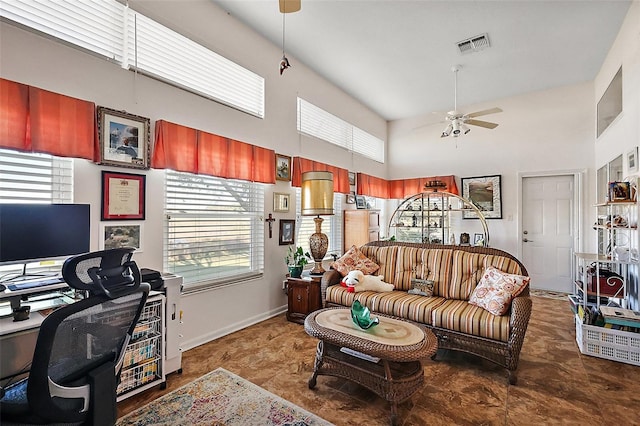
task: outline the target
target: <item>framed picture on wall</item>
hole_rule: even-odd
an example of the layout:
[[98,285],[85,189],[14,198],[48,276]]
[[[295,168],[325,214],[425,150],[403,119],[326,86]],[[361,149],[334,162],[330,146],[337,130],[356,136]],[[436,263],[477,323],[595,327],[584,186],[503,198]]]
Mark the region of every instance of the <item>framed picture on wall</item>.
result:
[[356,205],[357,209],[365,209],[367,208],[366,201],[365,197],[361,195],[356,195],[355,198]]
[[145,197],[146,177],[142,175],[105,171],[102,172],[101,220],[145,220]]
[[629,173],[633,173],[638,172],[638,147],[634,147],[632,150],[627,153],[627,161],[628,169]]
[[291,181],[291,157],[286,155],[276,154],[276,180],[285,181]]
[[279,222],[279,245],[287,245],[294,244],[295,228],[295,220],[281,219]]
[[[486,219],[502,219],[501,198],[501,175],[462,178],[462,196],[474,204],[482,213]],[[473,210],[463,210],[463,219],[479,219]]]
[[100,227],[99,248],[101,250],[105,250],[126,247],[131,247],[136,248],[136,252],[140,252],[143,250],[141,246],[143,225],[140,223],[120,223],[116,224],[106,223],[102,223]]
[[348,172],[349,185],[356,185],[356,173],[354,172]]
[[149,169],[150,165],[150,119],[128,113],[124,111],[118,111],[104,107],[97,107],[98,132],[100,149],[100,158],[97,164],[142,169]]
[[289,212],[290,200],[290,194],[286,193],[274,193],[273,198],[274,205],[273,210],[275,212],[285,212],[283,213]]

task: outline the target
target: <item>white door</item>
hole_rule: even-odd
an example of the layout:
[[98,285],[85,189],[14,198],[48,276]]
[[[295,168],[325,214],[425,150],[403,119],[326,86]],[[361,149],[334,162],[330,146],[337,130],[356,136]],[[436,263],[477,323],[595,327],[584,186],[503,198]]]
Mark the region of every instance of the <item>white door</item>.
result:
[[522,187],[522,195],[523,205],[521,242],[522,246],[523,262],[531,278],[531,288],[570,293],[572,289],[572,258],[574,238],[573,214],[574,210],[574,179],[572,175],[557,176],[531,177],[523,178]]

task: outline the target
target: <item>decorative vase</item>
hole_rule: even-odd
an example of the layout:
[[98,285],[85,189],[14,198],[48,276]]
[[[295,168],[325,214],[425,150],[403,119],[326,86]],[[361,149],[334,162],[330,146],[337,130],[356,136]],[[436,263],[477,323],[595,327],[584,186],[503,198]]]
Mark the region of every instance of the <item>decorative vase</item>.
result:
[[303,268],[303,266],[288,266],[289,273],[290,277],[295,278],[300,278],[302,274]]
[[371,328],[375,326],[379,323],[379,318],[370,316],[370,311],[367,307],[362,305],[359,301],[355,300],[352,305],[351,310],[351,316],[354,323],[360,328],[364,330]]

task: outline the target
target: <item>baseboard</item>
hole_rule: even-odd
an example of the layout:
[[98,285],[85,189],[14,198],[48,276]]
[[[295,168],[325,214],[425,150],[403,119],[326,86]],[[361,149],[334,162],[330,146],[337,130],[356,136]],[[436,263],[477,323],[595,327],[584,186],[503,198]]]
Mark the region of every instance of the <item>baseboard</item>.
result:
[[252,317],[246,318],[242,321],[230,325],[224,328],[216,330],[210,333],[198,336],[198,338],[187,341],[182,341],[181,344],[182,351],[186,351],[201,345],[225,336],[232,333],[279,315],[287,311],[287,305],[282,306],[277,308]]

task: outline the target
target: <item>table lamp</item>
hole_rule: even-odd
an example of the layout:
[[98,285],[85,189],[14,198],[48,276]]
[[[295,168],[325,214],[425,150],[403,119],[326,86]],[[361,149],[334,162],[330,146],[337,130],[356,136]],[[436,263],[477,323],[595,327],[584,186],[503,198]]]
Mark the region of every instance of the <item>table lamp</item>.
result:
[[328,236],[320,231],[323,220],[320,215],[333,215],[333,174],[330,172],[306,172],[302,174],[302,185],[301,214],[305,216],[318,216],[314,218],[315,226],[315,232],[310,237],[309,243],[310,247],[310,252],[314,260],[314,268],[309,272],[314,275],[322,275],[325,271],[322,266],[322,262],[328,248]]

